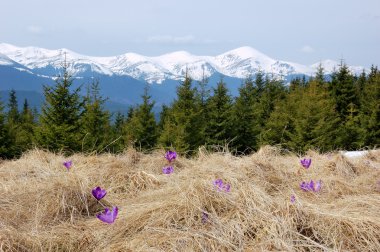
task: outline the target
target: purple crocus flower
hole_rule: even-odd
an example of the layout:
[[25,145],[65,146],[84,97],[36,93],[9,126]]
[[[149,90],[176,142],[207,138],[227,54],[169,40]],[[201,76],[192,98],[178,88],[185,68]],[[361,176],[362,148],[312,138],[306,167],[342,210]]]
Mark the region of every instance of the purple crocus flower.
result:
[[309,189],[309,183],[304,181],[300,184],[300,188],[305,191],[309,191],[310,187]]
[[218,179],[214,181],[213,184],[215,186],[219,189],[222,188],[223,184],[223,183],[222,179]]
[[206,212],[202,212],[202,223],[204,224],[208,222],[208,217],[209,217],[207,213]]
[[316,183],[312,180],[309,181],[311,182],[307,182],[303,181],[300,185],[300,188],[305,191],[308,191],[319,192],[321,188],[321,180],[320,180],[317,182]]
[[230,184],[224,184],[222,180],[223,179],[218,179],[214,181],[213,184],[217,189],[219,191],[230,192]]
[[165,158],[170,162],[175,159],[176,159],[177,155],[178,154],[174,151],[167,151],[165,155]]
[[101,189],[100,187],[95,187],[97,188],[92,189],[92,194],[98,201],[104,197],[105,197],[107,193],[105,189]]
[[110,212],[109,208],[105,208],[104,212],[96,215],[98,219],[106,223],[110,224],[114,222],[118,214],[118,207],[113,207],[113,210],[111,211]]
[[300,160],[301,165],[305,168],[308,169],[310,167],[311,163],[311,159],[305,159],[305,158],[302,160]]
[[69,171],[72,165],[72,161],[70,160],[68,161],[63,162],[63,164],[67,169]]
[[319,192],[321,188],[321,180],[318,180],[320,181],[316,182],[315,186],[313,188],[314,193],[315,192]]
[[223,190],[226,192],[230,192],[230,184],[226,184],[223,186]]
[[292,204],[295,203],[296,197],[295,199],[295,195],[291,195],[290,200],[290,201]]
[[174,168],[171,166],[166,167],[162,168],[162,172],[165,174],[170,174],[174,172]]

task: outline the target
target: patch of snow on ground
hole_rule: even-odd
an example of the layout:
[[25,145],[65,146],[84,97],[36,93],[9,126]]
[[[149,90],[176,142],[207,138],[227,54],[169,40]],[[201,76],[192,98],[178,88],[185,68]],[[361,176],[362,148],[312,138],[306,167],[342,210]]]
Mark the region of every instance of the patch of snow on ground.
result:
[[340,151],[340,153],[344,156],[348,158],[357,158],[362,157],[368,154],[370,152],[366,151]]

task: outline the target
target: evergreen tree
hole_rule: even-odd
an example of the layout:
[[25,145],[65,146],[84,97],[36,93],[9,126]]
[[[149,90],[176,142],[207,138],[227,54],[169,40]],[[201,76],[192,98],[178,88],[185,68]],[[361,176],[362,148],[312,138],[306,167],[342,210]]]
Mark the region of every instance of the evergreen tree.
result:
[[84,112],[81,118],[82,134],[85,136],[82,141],[83,151],[102,151],[112,142],[111,136],[108,132],[110,131],[110,116],[109,112],[104,109],[104,104],[106,100],[100,94],[99,82],[95,80],[88,89],[87,96],[85,100]]
[[144,94],[142,95],[143,103],[137,107],[134,111],[130,121],[127,124],[129,139],[133,142],[135,147],[140,148],[143,150],[151,150],[156,145],[157,141],[157,126],[153,111],[154,102],[151,101],[151,97],[148,93],[149,89],[147,85],[144,90]]
[[20,117],[18,109],[18,104],[15,90],[11,90],[9,94],[8,110],[6,124],[10,145],[8,149],[8,152],[9,156],[14,157],[19,157],[22,153],[21,146],[18,145],[17,142],[18,135],[20,131]]
[[312,148],[317,148],[325,151],[334,149],[339,144],[336,140],[339,133],[339,119],[335,112],[333,100],[329,96],[328,91],[324,88],[319,81],[315,80],[310,82],[306,87],[299,90],[299,92],[292,94],[288,96],[295,99],[289,101],[294,103],[293,108],[294,113],[289,114],[294,126],[287,129],[293,129],[293,131],[289,131],[289,142],[286,144],[290,149],[298,151],[305,151]]
[[276,144],[280,144],[294,151],[305,151],[311,148],[318,148],[325,151],[331,150],[337,146],[337,138],[339,134],[338,127],[339,119],[336,114],[334,108],[334,104],[327,91],[317,80],[313,80],[305,86],[299,86],[290,92],[285,99],[276,104],[275,108],[268,121],[263,136],[263,143],[272,145]]
[[206,110],[207,102],[207,101],[210,96],[210,91],[207,86],[208,82],[208,81],[203,72],[203,75],[202,80],[198,82],[198,84],[199,88],[196,91],[196,96],[198,97],[200,105],[201,105],[202,109],[202,110]]
[[236,147],[237,151],[247,153],[255,146],[257,141],[253,126],[255,118],[254,105],[256,101],[256,92],[253,81],[250,77],[245,80],[243,85],[239,89],[239,95],[236,99],[233,109],[233,124],[235,139],[233,143],[234,147]]
[[34,115],[32,111],[29,107],[29,105],[27,99],[24,100],[23,108],[22,112],[20,114],[20,124],[16,140],[17,147],[18,145],[22,152],[28,149],[32,148],[32,147],[34,143],[34,139],[35,127],[36,127],[35,122]]
[[67,66],[65,63],[63,70],[63,75],[57,78],[55,86],[43,86],[44,92],[45,102],[42,108],[42,114],[40,117],[40,125],[37,132],[37,140],[40,146],[55,151],[63,150],[64,151],[77,151],[81,150],[81,142],[83,136],[80,132],[80,119],[83,112],[83,102],[79,94],[80,90],[80,86],[72,91],[70,89],[73,83],[73,79],[67,70]]
[[206,143],[210,145],[217,145],[222,146],[226,143],[233,138],[232,125],[231,117],[232,113],[232,100],[229,94],[225,83],[221,79],[216,88],[215,87],[213,91],[213,96],[210,97],[207,103],[208,113],[207,119],[206,134]]
[[380,88],[380,73],[376,67],[372,66],[371,71],[366,81],[363,89],[363,93],[361,97],[361,108],[359,113],[360,121],[361,128],[365,130],[364,137],[364,141],[363,145],[371,147],[375,147],[380,145]]
[[363,71],[357,79],[355,80],[356,96],[359,100],[359,105],[361,101],[363,97],[362,97],[364,89],[365,86],[367,81],[367,77],[365,72],[363,69]]
[[196,90],[192,86],[192,80],[186,73],[185,79],[177,89],[177,98],[173,103],[170,116],[165,120],[164,129],[158,142],[165,147],[168,146],[173,146],[178,152],[186,152],[190,154],[197,149],[200,145],[204,143],[201,133],[200,114],[201,112],[197,103]]
[[344,149],[349,150],[356,150],[364,146],[365,139],[364,141],[364,139],[365,129],[361,128],[360,125],[360,121],[359,112],[356,106],[352,103],[351,102],[348,106],[348,111],[347,109],[348,115],[343,124],[340,128],[342,141],[341,146],[344,146]]
[[135,112],[135,107],[131,106],[128,108],[128,109],[126,121],[127,123],[130,122]]
[[264,73],[260,70],[261,71],[258,71],[255,77],[255,84],[257,91],[257,98],[260,98],[262,95],[264,91],[265,87],[265,77]]
[[9,132],[8,128],[5,123],[5,114],[3,111],[4,108],[0,100],[0,158],[13,158],[12,153],[10,153],[10,149],[12,144],[10,140]]
[[169,107],[167,105],[163,104],[161,108],[160,117],[159,115],[158,130],[160,136],[161,134],[162,130],[163,132],[165,122],[169,115],[170,111]]
[[[253,105],[254,111],[254,117],[256,118],[253,124],[253,132],[256,137],[256,143],[252,146],[257,150],[264,141],[263,138],[263,134],[268,134],[266,127],[267,122],[275,108],[276,105],[284,99],[286,94],[286,90],[281,80],[271,79],[270,80],[267,76],[265,80],[265,85],[263,91],[258,98],[258,101]],[[303,80],[300,80],[299,88],[304,87]],[[282,115],[279,116],[282,117]]]
[[196,101],[197,106],[199,106],[198,110],[199,112],[199,138],[201,139],[205,139],[206,137],[206,129],[208,121],[208,117],[207,119],[208,113],[207,102],[210,96],[210,91],[207,85],[208,85],[208,78],[206,78],[204,73],[203,71],[203,76],[201,81],[198,82],[198,89],[196,89],[196,97],[197,103]]
[[324,75],[325,77],[324,69],[321,63],[318,66],[315,78],[315,80],[319,87],[320,86],[324,86],[325,84],[325,79]]
[[117,112],[115,118],[114,124],[112,126],[112,132],[113,138],[112,139],[114,142],[111,147],[113,152],[117,153],[123,150],[126,146],[125,138],[124,136],[126,135],[125,128],[126,121],[125,116],[121,112]]
[[291,92],[296,90],[300,88],[302,86],[301,83],[301,79],[298,77],[295,78],[290,81],[290,83],[289,88]]
[[9,94],[8,113],[7,117],[8,123],[16,125],[19,123],[19,117],[20,117],[18,109],[18,104],[15,90],[12,89]]
[[116,113],[115,120],[113,127],[113,130],[116,135],[121,136],[122,136],[123,132],[123,128],[125,123],[125,118],[124,113],[123,115],[120,111]]
[[349,71],[348,66],[342,63],[338,71],[332,74],[332,80],[330,89],[336,105],[336,109],[339,115],[344,122],[348,116],[348,110],[351,103],[357,106],[357,99],[354,85],[354,81],[353,77]]

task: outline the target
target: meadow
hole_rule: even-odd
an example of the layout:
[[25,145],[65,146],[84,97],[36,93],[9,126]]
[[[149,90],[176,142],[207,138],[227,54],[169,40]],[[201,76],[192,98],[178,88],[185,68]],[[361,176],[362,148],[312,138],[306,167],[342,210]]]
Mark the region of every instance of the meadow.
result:
[[[172,163],[175,172],[163,175],[162,168],[168,165],[164,150],[157,150],[149,154],[144,154],[133,149],[129,149],[119,155],[111,154],[92,155],[76,154],[69,157],[37,149],[25,153],[19,160],[0,160],[0,251],[362,251],[380,251],[380,150],[373,150],[363,157],[348,158],[338,152],[320,154],[315,151],[309,151],[303,156],[274,147],[266,146],[254,154],[238,157],[234,156],[227,151],[211,152],[201,149],[195,157],[189,159],[179,155]],[[109,225],[101,221],[95,216],[108,207],[117,206],[119,210],[115,221]],[[301,190],[300,183],[321,180],[321,188],[318,192]],[[98,186],[105,189],[108,194],[98,202],[91,193],[93,188]],[[307,169],[300,165],[300,160],[306,157],[312,160],[311,166]],[[225,185],[229,184],[229,191],[215,185],[216,179],[221,179]],[[72,161],[71,169],[66,169],[63,163],[68,160]]]

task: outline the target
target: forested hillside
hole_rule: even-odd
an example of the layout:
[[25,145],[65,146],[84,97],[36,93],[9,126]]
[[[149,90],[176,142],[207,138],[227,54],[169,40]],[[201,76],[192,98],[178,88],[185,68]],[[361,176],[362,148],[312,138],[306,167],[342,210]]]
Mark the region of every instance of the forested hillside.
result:
[[[73,79],[66,67],[54,86],[44,86],[44,96],[45,100],[41,114],[31,108],[27,99],[19,102],[16,91],[10,92],[8,101],[3,101],[0,105],[0,158],[11,158],[20,156],[24,151],[37,146],[51,151],[78,152],[110,152],[117,153],[129,146],[144,151],[151,151],[156,148],[165,148],[172,147],[181,153],[193,155],[201,145],[210,150],[227,148],[234,154],[246,154],[259,149],[263,144],[280,145],[284,148],[298,152],[314,149],[324,152],[339,149],[351,150],[376,147],[380,142],[380,72],[374,65],[368,74],[364,72],[360,76],[353,75],[344,63],[327,80],[321,66],[312,79],[296,78],[288,86],[280,80],[261,73],[246,79],[239,89],[239,94],[235,98],[231,95],[224,80],[220,79],[216,85],[208,83],[207,79],[194,82],[188,74],[177,86],[177,97],[169,106],[163,105],[158,122],[153,112],[154,102],[149,94],[149,85],[145,88],[140,104],[130,108],[127,114],[118,113],[113,115],[116,120],[111,120],[111,113],[104,108],[106,98],[102,97],[98,82],[93,82],[87,88],[85,97],[80,95],[80,88],[72,89]],[[19,103],[23,103],[23,108],[19,110]]]

